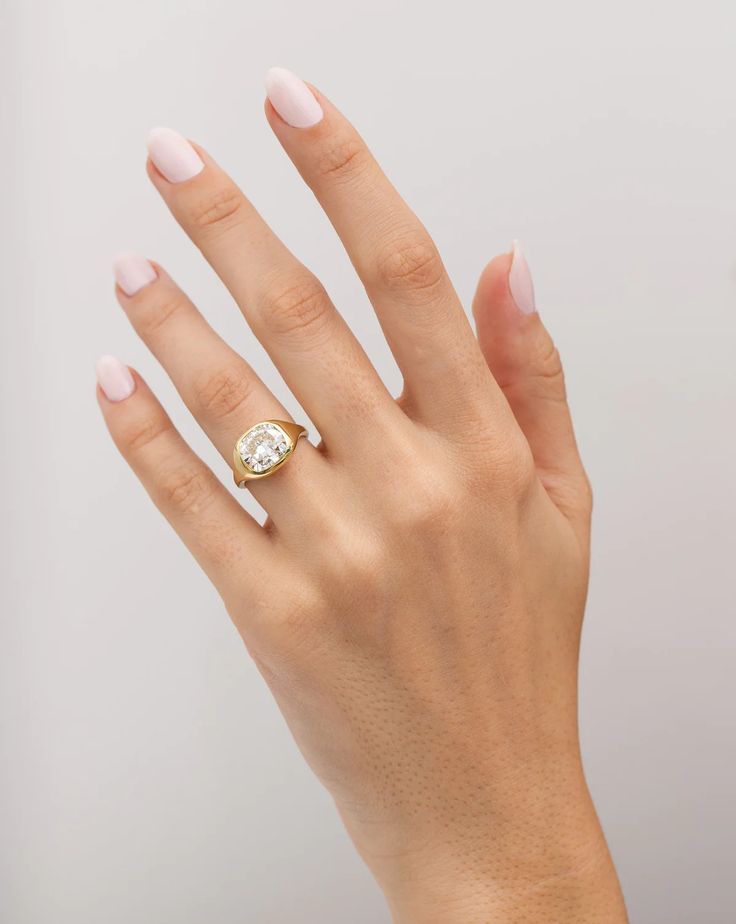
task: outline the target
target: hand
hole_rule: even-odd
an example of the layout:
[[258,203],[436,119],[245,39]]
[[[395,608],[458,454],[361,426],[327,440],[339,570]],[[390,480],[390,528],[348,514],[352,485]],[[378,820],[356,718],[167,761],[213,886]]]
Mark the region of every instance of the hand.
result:
[[[173,214],[215,270],[323,438],[318,448],[304,441],[274,476],[248,483],[269,517],[261,527],[183,441],[142,379],[108,356],[98,366],[100,405],[115,443],[157,505],[214,582],[309,763],[332,794],[351,836],[384,890],[396,922],[625,922],[616,876],[584,782],[578,745],[576,706],[578,645],[588,577],[590,492],[573,437],[558,355],[535,310],[531,277],[519,248],[492,261],[483,273],[475,302],[476,339],[428,234],[388,182],[355,130],[327,100],[286,71],[272,71],[266,112],[271,128],[329,216],[370,298],[404,378],[404,393],[394,401],[320,283],[294,258],[208,153],[167,129],[155,130],[150,139],[149,177]],[[133,326],[168,372],[183,399],[229,465],[237,437],[257,421],[290,416],[239,355],[221,340],[161,267],[132,254],[117,261],[117,295]]]

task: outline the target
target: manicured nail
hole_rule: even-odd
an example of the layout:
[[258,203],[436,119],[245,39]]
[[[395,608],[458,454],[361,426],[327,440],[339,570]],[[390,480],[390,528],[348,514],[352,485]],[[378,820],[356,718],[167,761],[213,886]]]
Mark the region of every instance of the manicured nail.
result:
[[192,146],[183,136],[171,129],[163,127],[158,127],[151,130],[148,136],[147,144],[149,155],[154,164],[161,174],[171,183],[177,183],[185,181],[199,174],[204,167],[204,163]]
[[291,72],[282,68],[274,67],[269,70],[266,77],[266,89],[268,98],[276,111],[285,122],[294,128],[307,128],[317,124],[323,117],[323,110],[311,91],[301,79]]
[[108,400],[112,402],[119,402],[128,399],[135,389],[135,382],[128,367],[112,355],[102,355],[96,363],[96,373],[97,381]]
[[536,310],[534,287],[531,273],[518,241],[514,240],[512,250],[512,260],[508,278],[511,294],[519,310],[526,315],[533,314]]
[[132,296],[157,279],[157,274],[152,264],[143,256],[133,252],[124,252],[117,255],[113,261],[113,271],[116,282],[126,295]]

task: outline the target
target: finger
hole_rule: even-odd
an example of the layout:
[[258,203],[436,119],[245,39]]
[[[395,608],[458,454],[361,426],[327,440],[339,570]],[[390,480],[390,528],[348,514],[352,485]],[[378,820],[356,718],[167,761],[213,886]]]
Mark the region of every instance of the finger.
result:
[[[289,414],[247,363],[219,337],[188,298],[159,265],[155,266],[138,254],[120,254],[114,264],[117,297],[136,331],[164,367],[185,403],[230,467],[236,439],[249,427],[264,419],[290,419]],[[325,475],[326,461],[311,444],[303,440],[294,456],[276,479],[257,479],[248,486],[278,526],[295,522],[294,509],[306,512],[302,499],[312,495],[314,486]]]
[[198,561],[223,596],[235,591],[251,575],[255,576],[266,567],[270,553],[270,543],[265,533],[225,489],[175,430],[168,416],[142,379],[113,357],[104,355],[97,363],[98,400],[108,428],[117,447],[158,507]]
[[441,424],[464,423],[469,401],[482,401],[484,415],[488,412],[488,400],[495,401],[502,415],[504,402],[488,375],[471,328],[430,236],[384,175],[355,129],[326,99],[289,72],[277,67],[268,73],[266,115],[275,134],[324,209],[340,237],[364,285],[405,379],[406,402],[425,421]]
[[[398,414],[393,402],[354,336],[335,309],[321,284],[284,246],[229,177],[204,152],[170,130],[157,129],[149,137],[149,176],[171,211],[229,289],[255,333],[330,447],[339,453],[345,445],[345,419],[373,420],[377,414]],[[365,428],[356,428],[355,439],[361,439]]]
[[480,345],[489,365],[530,445],[540,479],[557,506],[570,516],[587,521],[590,510],[590,490],[576,445],[559,354],[536,309],[532,278],[521,250],[516,242],[511,253],[495,257],[482,272],[473,305]]

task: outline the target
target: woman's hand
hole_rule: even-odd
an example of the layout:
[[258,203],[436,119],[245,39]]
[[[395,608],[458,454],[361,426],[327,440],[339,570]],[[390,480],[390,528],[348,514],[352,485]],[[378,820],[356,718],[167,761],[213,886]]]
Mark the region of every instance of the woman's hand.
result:
[[[214,268],[323,438],[318,449],[304,441],[275,476],[248,483],[269,517],[262,528],[186,445],[143,380],[108,356],[99,363],[100,403],[113,439],[143,485],[212,579],[310,764],[334,797],[349,833],[383,888],[397,922],[618,922],[626,919],[615,875],[583,778],[578,745],[576,703],[578,645],[588,577],[590,490],[576,450],[557,353],[535,310],[531,278],[520,250],[496,258],[483,272],[475,302],[476,339],[429,235],[386,179],[356,131],[324,97],[284,70],[269,74],[267,120],[335,227],[369,296],[406,383],[401,397],[394,401],[318,280],[288,251],[209,154],[168,130],[155,130],[150,139],[149,177],[178,221]],[[129,254],[117,261],[118,298],[138,333],[167,370],[185,402],[229,465],[237,436],[261,419],[290,417],[242,358],[221,340],[161,267]]]

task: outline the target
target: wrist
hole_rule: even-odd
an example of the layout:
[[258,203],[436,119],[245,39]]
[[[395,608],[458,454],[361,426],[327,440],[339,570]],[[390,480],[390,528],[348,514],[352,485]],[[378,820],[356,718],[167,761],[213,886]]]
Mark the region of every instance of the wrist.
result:
[[618,880],[609,857],[602,855],[583,861],[579,866],[547,878],[529,879],[523,883],[477,882],[463,884],[461,879],[450,888],[437,888],[437,884],[421,893],[406,894],[398,901],[388,898],[394,924],[561,924],[573,921],[583,924],[627,924],[628,919]]
[[472,830],[446,832],[427,840],[427,849],[406,854],[395,866],[384,888],[395,924],[528,924],[575,921],[585,924],[626,924],[627,916],[615,869],[589,795],[583,783],[583,791],[557,799],[533,798],[522,812],[517,805],[497,809],[488,817],[477,816]]

